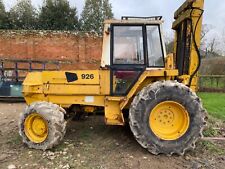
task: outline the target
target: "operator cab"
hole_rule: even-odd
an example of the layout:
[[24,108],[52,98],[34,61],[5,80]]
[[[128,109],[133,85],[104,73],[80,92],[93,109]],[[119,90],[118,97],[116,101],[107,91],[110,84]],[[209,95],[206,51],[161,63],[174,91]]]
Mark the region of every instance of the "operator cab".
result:
[[108,20],[105,22],[103,44],[103,51],[101,67],[110,68],[111,74],[111,95],[119,96],[127,94],[136,82],[141,75],[146,69],[157,68],[164,68],[165,64],[164,59],[166,55],[165,48],[161,31],[161,26],[163,22],[160,17],[124,17],[120,20]]

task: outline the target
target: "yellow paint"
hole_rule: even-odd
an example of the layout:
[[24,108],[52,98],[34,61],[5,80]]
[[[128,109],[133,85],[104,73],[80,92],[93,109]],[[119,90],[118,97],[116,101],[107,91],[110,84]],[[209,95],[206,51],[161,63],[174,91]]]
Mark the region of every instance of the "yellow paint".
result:
[[[203,16],[198,22],[198,20],[202,12],[202,11],[198,9],[202,9],[203,11],[204,4],[204,0],[186,0],[184,4],[176,11],[174,16],[175,20],[172,27],[176,32],[175,34],[174,49],[174,58],[176,58],[177,44],[177,40],[178,32],[177,27],[180,25],[182,25],[182,29],[183,27],[184,22],[186,19],[190,19],[192,20],[193,28],[194,30],[196,26],[195,38],[197,45],[198,49],[200,47],[201,33],[202,24],[202,20]],[[190,75],[192,75],[196,69],[198,64],[199,64],[198,56],[195,48],[193,38],[191,39],[190,56],[190,65],[188,75],[183,75],[178,79],[185,80],[181,83],[188,84],[189,84],[190,79]],[[198,78],[196,74],[192,81],[191,86],[192,90],[197,91],[198,87]],[[192,35],[191,28],[189,26],[188,30],[192,37]],[[193,11],[187,7],[191,6],[194,8]]]
[[[46,83],[55,84],[67,84],[74,85],[74,84],[78,85],[89,84],[99,84],[99,70],[77,70],[75,71],[47,71],[41,72],[42,76],[42,82],[48,84]],[[68,83],[65,74],[67,72],[72,73],[76,73],[78,78],[78,80],[73,82],[70,82]],[[81,78],[83,77],[81,76],[85,74],[86,75],[93,75],[94,78],[92,80],[91,78],[85,79]]]
[[170,70],[171,69],[175,69],[175,65],[174,61],[173,54],[168,54],[165,60],[165,69]]
[[43,83],[42,77],[42,73],[38,72],[31,72],[33,73],[28,73],[23,83],[23,86],[32,86],[30,85],[35,86],[42,85]]
[[[66,71],[50,71],[31,73],[28,74],[23,84],[23,94],[27,103],[30,104],[36,101],[45,101],[54,103],[66,108],[70,107],[72,105],[76,105],[100,107],[105,107],[105,116],[107,124],[118,125],[123,125],[124,121],[123,117],[122,110],[129,107],[135,95],[146,86],[156,81],[168,80],[172,80],[178,77],[178,71],[175,66],[176,46],[176,39],[175,42],[175,49],[174,55],[167,55],[165,68],[147,68],[139,78],[127,95],[123,97],[110,97],[110,69],[106,66],[110,66],[110,37],[109,30],[110,24],[115,23],[127,24],[128,23],[155,24],[162,24],[163,21],[145,20],[139,19],[141,20],[128,20],[120,21],[110,20],[105,22],[103,43],[102,62],[100,70],[80,70],[68,71],[68,72],[77,74],[78,80],[68,83],[65,75]],[[188,0],[175,14],[176,20],[173,25],[174,30],[184,19],[190,19],[190,10],[186,10],[187,6],[194,0]],[[183,83],[187,85],[191,74],[195,69],[198,63],[197,55],[192,42],[191,49],[191,55],[190,59],[191,61],[189,73],[188,75],[184,75],[179,78],[183,80]],[[196,37],[197,45],[200,46],[200,36],[202,19],[199,21],[196,33]],[[191,16],[193,20],[193,26],[195,27],[200,12],[196,9]],[[195,0],[193,6],[203,8],[204,0]],[[191,87],[193,90],[197,90],[197,77],[194,77]],[[84,73],[86,75],[93,75],[94,78],[90,79],[83,78]],[[116,80],[113,76],[112,82],[116,84]],[[87,100],[86,97],[93,98],[93,100]],[[87,108],[90,113],[94,109]]]
[[40,115],[36,113],[33,113],[26,117],[24,124],[24,128],[26,136],[30,139],[29,140],[35,143],[41,143],[45,141],[48,135],[48,125],[46,120]]
[[[134,86],[130,91],[126,97],[126,100],[122,101],[120,105],[121,109],[124,109],[131,101],[136,94],[138,92],[145,86],[146,86],[152,83],[152,81],[165,80],[170,80],[172,78],[178,75],[178,70],[174,70],[158,69],[150,69],[150,68],[143,72],[143,73],[138,80]],[[166,79],[165,79],[164,74],[165,71],[167,75]]]
[[79,85],[61,84],[51,84],[47,85],[44,85],[44,94],[55,95],[100,95],[100,85]]
[[180,14],[184,11],[185,11],[187,7],[191,5],[194,1],[197,1],[195,0],[186,0],[178,9],[174,14],[174,18],[177,19]]
[[49,95],[48,97],[48,101],[59,105],[71,105],[75,104],[79,105],[96,106],[104,106],[105,104],[105,97],[103,96],[94,96],[94,102],[86,102],[85,99],[86,96],[78,96],[80,95],[69,96],[63,95],[65,96],[59,96]]
[[199,78],[198,74],[192,79],[192,83],[190,87],[194,92],[197,92],[199,90],[198,81]]
[[[94,106],[104,106],[104,96],[110,94],[110,70],[97,70],[95,71],[85,70],[83,71],[69,71],[72,73],[77,73],[78,77],[78,80],[74,82],[67,82],[65,74],[65,71],[51,72],[41,72],[29,73],[23,83],[23,94],[27,103],[30,104],[36,101],[47,101],[51,102],[68,107],[73,104],[89,105]],[[95,79],[82,79],[81,74],[94,74]],[[85,102],[85,96],[94,96],[94,102]]]
[[175,29],[176,29],[176,27],[180,25],[180,23],[187,19],[189,19],[191,15],[191,10],[188,10],[186,11],[179,17],[173,22],[172,28]]
[[109,79],[110,75],[110,70],[100,70],[99,73],[100,77],[99,81],[100,79],[100,95],[109,95],[110,93],[110,77]]
[[86,106],[83,108],[85,112],[89,113],[93,113],[96,109],[96,107],[90,106]]
[[190,123],[190,119],[188,113],[184,107],[180,104],[176,102],[168,101],[164,101],[166,102],[159,103],[150,113],[149,121],[149,125],[154,134],[161,139],[166,140],[174,140],[178,139],[184,135],[187,131],[189,127]]
[[106,99],[108,101],[115,101],[120,102],[126,100],[126,97],[121,97],[123,96],[120,97],[116,96],[118,97],[109,96],[111,97],[107,96]]
[[47,97],[46,98],[44,94],[36,94],[28,93],[24,93],[24,97],[27,104],[29,105],[34,102],[39,101],[49,101]]
[[118,101],[107,99],[105,101],[105,120],[106,124],[111,125],[124,125],[124,119],[122,111],[120,107],[120,102]]
[[[87,81],[87,84],[82,85],[78,78],[78,82],[70,83],[67,82],[65,76],[65,72],[60,72],[60,76],[56,76],[56,72],[49,72],[49,73],[48,77],[44,77],[48,72],[36,73],[30,73],[25,80],[23,86],[23,91],[26,102],[30,104],[36,101],[46,101],[54,103],[60,105],[64,107],[69,107],[74,104],[80,105],[95,106],[105,106],[105,98],[109,95],[110,91],[110,70],[99,70],[99,82],[94,82],[89,85],[90,81]],[[110,101],[116,102],[121,105],[121,110],[126,106],[128,106],[132,100],[133,96],[145,86],[149,84],[152,80],[165,80],[164,75],[165,70],[168,77],[166,78],[170,79],[178,74],[177,70],[155,69],[146,70],[126,97],[108,97],[107,99]],[[86,102],[85,99],[86,96],[94,96],[94,102]],[[51,80],[53,79],[53,83],[50,81],[46,81],[46,79]],[[57,84],[56,82],[56,78],[53,78],[53,76],[57,77]],[[35,75],[35,81],[32,79]],[[87,72],[86,70],[81,72]],[[73,72],[78,72],[77,70]],[[41,80],[45,79],[44,81]]]

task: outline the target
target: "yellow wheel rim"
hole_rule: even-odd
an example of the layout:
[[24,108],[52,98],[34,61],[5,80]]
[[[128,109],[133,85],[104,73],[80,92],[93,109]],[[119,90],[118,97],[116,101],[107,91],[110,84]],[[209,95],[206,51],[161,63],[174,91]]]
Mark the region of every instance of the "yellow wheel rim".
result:
[[35,143],[41,143],[45,141],[48,135],[48,125],[46,120],[40,115],[36,113],[32,113],[25,119],[25,122],[24,127],[26,136],[31,140],[29,141],[31,141]]
[[149,119],[149,124],[151,129],[156,136],[163,140],[175,140],[183,136],[187,131],[189,127],[190,119],[188,113],[184,107],[180,104],[176,102],[170,101],[166,101],[159,104],[151,111]]

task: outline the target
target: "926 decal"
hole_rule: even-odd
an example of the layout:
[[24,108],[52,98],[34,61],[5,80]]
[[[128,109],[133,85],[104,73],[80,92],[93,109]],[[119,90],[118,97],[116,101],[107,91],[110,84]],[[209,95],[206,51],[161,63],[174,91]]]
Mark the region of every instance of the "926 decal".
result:
[[94,74],[82,74],[81,77],[83,79],[94,79]]

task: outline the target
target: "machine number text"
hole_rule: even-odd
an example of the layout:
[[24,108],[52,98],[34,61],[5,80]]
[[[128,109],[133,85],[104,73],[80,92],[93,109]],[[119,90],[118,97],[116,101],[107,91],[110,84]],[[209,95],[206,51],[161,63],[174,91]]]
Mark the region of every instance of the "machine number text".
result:
[[82,79],[94,79],[94,74],[83,74],[81,75]]

